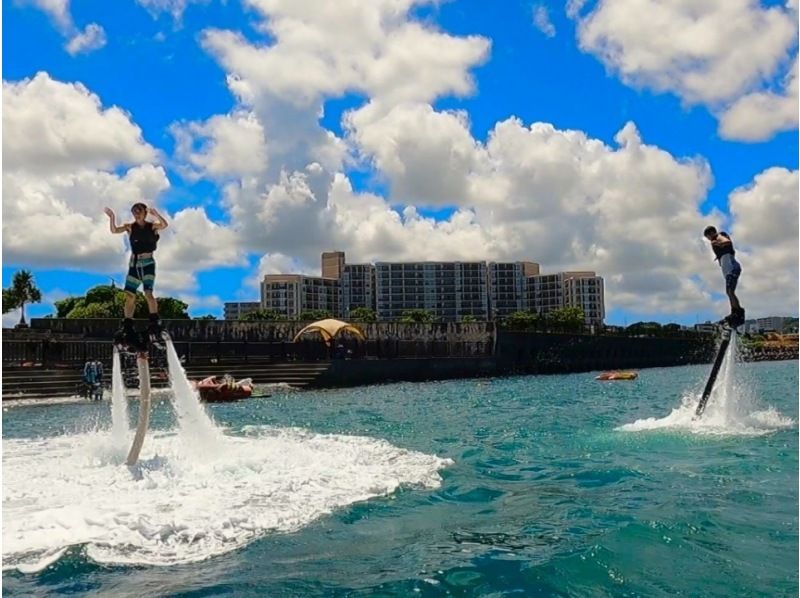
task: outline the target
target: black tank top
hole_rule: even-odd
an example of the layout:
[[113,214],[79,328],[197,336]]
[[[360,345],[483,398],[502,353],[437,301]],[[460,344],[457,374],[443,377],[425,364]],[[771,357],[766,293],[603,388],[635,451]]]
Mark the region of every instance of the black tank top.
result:
[[150,253],[156,250],[159,237],[158,232],[153,229],[153,223],[147,221],[141,227],[137,222],[132,222],[129,237],[132,252],[135,256],[144,253]]
[[[723,255],[730,254],[735,257],[735,251],[731,242],[722,246],[712,245],[712,249],[715,255],[718,261]],[[725,232],[717,233],[730,241],[729,235]]]

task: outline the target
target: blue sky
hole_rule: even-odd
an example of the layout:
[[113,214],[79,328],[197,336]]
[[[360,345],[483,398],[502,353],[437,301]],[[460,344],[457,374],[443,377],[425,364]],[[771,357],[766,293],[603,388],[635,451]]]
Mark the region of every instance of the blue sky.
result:
[[[3,83],[21,82],[43,72],[56,82],[80,83],[101,102],[101,111],[117,105],[141,131],[141,139],[127,142],[153,147],[158,154],[150,161],[163,169],[168,185],[157,196],[157,205],[171,216],[189,208],[201,208],[205,226],[230,227],[232,243],[241,243],[227,260],[210,260],[205,268],[188,262],[189,280],[167,282],[169,294],[199,299],[190,310],[194,315],[222,313],[221,301],[257,299],[256,279],[266,264],[296,263],[307,269],[319,268],[310,256],[325,245],[300,250],[290,243],[251,238],[238,228],[237,217],[223,199],[225,186],[245,179],[234,172],[186,174],[190,155],[178,151],[174,128],[245,110],[262,123],[269,105],[243,102],[225,80],[234,68],[202,42],[209,28],[233,31],[254,48],[277,47],[283,42],[276,33],[263,31],[270,17],[257,7],[234,0],[160,4],[184,9],[179,16],[153,9],[154,2],[126,0],[104,3],[72,0],[59,15],[41,8],[41,1],[3,1]],[[441,115],[461,111],[475,144],[483,148],[497,124],[515,116],[525,127],[537,122],[549,123],[559,132],[573,130],[617,150],[616,134],[629,122],[634,123],[642,142],[671,156],[677,166],[690,159],[705,161],[711,171],[698,208],[691,212],[696,220],[716,209],[733,222],[729,202],[734,189],[749,188],[754,206],[761,190],[756,177],[770,169],[779,169],[782,176],[797,176],[797,124],[779,127],[757,142],[720,134],[721,115],[741,97],[770,90],[779,95],[796,46],[796,37],[776,52],[782,57],[767,76],[750,80],[720,100],[690,94],[673,71],[669,84],[652,84],[666,77],[654,71],[626,73],[585,40],[581,48],[580,23],[599,25],[602,6],[584,3],[578,16],[569,17],[562,2],[492,2],[458,0],[437,5],[423,4],[413,7],[403,18],[456,39],[479,36],[489,47],[480,59],[465,58],[460,66],[474,81],[472,93],[435,92],[413,100]],[[466,201],[415,201],[399,191],[415,184],[393,169],[381,169],[382,141],[360,143],[362,131],[345,127],[346,114],[360,109],[378,93],[349,84],[332,93],[316,92],[323,112],[317,126],[351,143],[351,158],[328,170],[343,173],[355,194],[370,193],[386,200],[386,209],[401,212],[405,205],[415,205],[418,213],[442,225],[461,209],[474,210],[488,248],[501,224],[481,221],[481,208]],[[640,306],[628,290],[615,291],[615,275],[626,276],[610,262],[588,263],[606,278],[610,324],[650,319],[688,323],[715,317],[725,307],[716,271],[705,265],[704,284],[681,291],[680,308],[670,309],[669,292],[643,297]],[[8,247],[9,236],[17,235],[9,209],[4,168],[3,286],[18,268],[31,268],[46,296],[52,300],[123,275],[120,256],[108,264],[98,257],[87,266],[59,255],[28,257],[23,239],[12,252]],[[798,311],[796,279],[784,304],[753,282],[749,300],[786,314]],[[64,44],[91,22],[103,27],[105,44],[70,55]],[[739,230],[755,263],[775,248],[759,246],[759,238],[771,235],[742,221]],[[605,21],[602,39],[619,39],[625,52],[634,55],[642,41],[626,39],[610,15]],[[336,246],[354,254],[394,259],[389,248]],[[497,259],[528,257],[548,266],[533,242],[528,256],[519,255],[519,249],[498,249]],[[697,273],[687,264],[665,273],[673,281],[687,281]],[[125,159],[112,167],[89,166],[121,177],[137,160]],[[535,25],[533,14],[543,9],[552,27],[552,37]],[[428,259],[452,259],[455,250],[443,240],[441,254],[432,253]],[[581,266],[576,256],[551,254],[565,266]],[[783,10],[782,3],[755,3],[754,10]],[[278,183],[266,173],[257,173],[263,190]],[[696,243],[697,231],[692,231],[691,241],[671,235],[666,244]],[[52,312],[52,305],[31,306],[33,317]],[[796,234],[786,262],[796,269]],[[195,158],[212,133],[195,138]],[[202,251],[215,253],[226,240],[218,238]],[[275,158],[269,133],[265,142],[271,164]],[[86,213],[100,227],[107,226],[101,215]],[[4,141],[4,156],[16,151],[12,141]],[[591,246],[613,243],[600,234]],[[4,110],[4,129],[16,113]],[[481,255],[464,254],[462,259],[487,259]],[[333,236],[330,242],[347,243],[347,238]],[[665,249],[664,262],[677,262]],[[373,139],[366,124],[363,139]],[[797,202],[795,192],[782,202]],[[657,218],[645,226],[659,229]],[[666,199],[657,199],[667,215]],[[176,226],[176,235],[190,235]],[[681,205],[675,213],[694,208]],[[88,207],[66,207],[80,212]]]

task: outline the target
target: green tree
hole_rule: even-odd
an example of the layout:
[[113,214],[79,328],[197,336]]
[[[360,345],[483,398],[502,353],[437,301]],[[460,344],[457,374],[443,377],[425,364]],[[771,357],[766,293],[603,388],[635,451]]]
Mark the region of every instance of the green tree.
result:
[[[41,291],[36,287],[32,273],[27,270],[20,270],[15,273],[13,277],[10,289],[4,289],[3,297],[4,313],[13,309],[20,308],[21,312],[20,321],[18,326],[26,326],[24,309],[26,303],[37,303],[41,302]],[[9,305],[15,306],[7,310],[6,305],[7,300]]]
[[302,311],[298,316],[298,321],[316,321],[331,318],[334,316],[330,311],[322,309],[311,309]]
[[[190,319],[187,311],[188,309],[188,304],[180,300],[170,297],[159,297],[157,299],[159,315],[161,319]],[[146,302],[142,296],[141,296],[145,306],[145,311],[147,312]]]
[[583,329],[585,325],[585,319],[583,309],[579,307],[570,306],[556,309],[549,311],[546,315],[546,321],[549,326],[558,330],[567,331],[579,331]]
[[239,321],[284,321],[287,319],[284,314],[273,309],[259,309],[240,316]]
[[475,316],[471,314],[467,314],[461,318],[461,322],[464,323],[475,323],[478,321],[476,317]]
[[542,320],[536,313],[527,311],[517,311],[505,317],[501,322],[503,327],[512,330],[528,330],[534,328]]
[[[72,319],[83,318],[122,318],[124,314],[124,306],[126,299],[126,295],[124,291],[109,285],[99,285],[88,290],[84,297],[70,297],[55,303],[58,317],[64,317]],[[162,319],[188,319],[188,305],[184,302],[171,297],[157,297],[159,314]],[[143,294],[137,293],[134,311],[134,317],[144,319],[148,317],[149,310]]]
[[88,290],[84,299],[86,305],[92,304],[113,302],[115,296],[121,291],[109,285],[99,285]]
[[205,314],[207,315],[193,317],[195,318],[192,319],[199,320],[217,320],[217,317],[211,314]]
[[109,302],[98,302],[89,304],[81,303],[79,304],[70,311],[68,317],[72,319],[89,318],[112,318],[116,316],[113,310],[113,303]]
[[423,309],[410,309],[404,311],[401,316],[400,321],[402,323],[432,323],[436,320],[434,316],[430,311]]
[[53,302],[56,309],[56,313],[55,317],[60,318],[66,318],[79,301],[84,301],[81,297],[71,296],[64,299]]
[[377,317],[375,311],[369,308],[363,307],[359,307],[350,311],[349,319],[353,321],[372,323],[377,321]]
[[19,302],[10,289],[3,289],[3,295],[2,300],[3,314],[10,312],[19,307]]
[[653,321],[647,322],[637,322],[628,326],[625,331],[630,335],[646,335],[651,336],[660,334],[662,327],[660,323]]

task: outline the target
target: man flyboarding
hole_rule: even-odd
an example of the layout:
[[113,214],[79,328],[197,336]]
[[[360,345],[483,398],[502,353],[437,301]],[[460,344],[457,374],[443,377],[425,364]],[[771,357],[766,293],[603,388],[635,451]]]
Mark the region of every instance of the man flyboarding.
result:
[[735,291],[742,270],[741,266],[735,258],[735,252],[731,238],[726,232],[718,231],[712,226],[708,226],[703,230],[703,235],[710,243],[717,260],[720,265],[725,282],[726,293],[730,301],[731,313],[719,323],[727,326],[722,331],[721,340],[709,377],[695,411],[695,418],[702,415],[711,396],[719,372],[730,344],[732,332],[745,322],[745,311],[741,306]]
[[[145,352],[147,344],[140,339],[133,327],[133,318],[138,287],[142,285],[149,312],[148,338],[152,342],[160,342],[162,333],[158,312],[157,301],[153,294],[156,271],[154,255],[159,237],[158,231],[165,229],[169,224],[155,208],[149,208],[143,203],[136,203],[130,208],[135,221],[117,226],[115,213],[109,207],[103,210],[109,218],[111,232],[115,234],[128,233],[131,250],[131,256],[125,284],[124,318],[120,329],[115,336],[115,344],[120,347]],[[148,213],[154,217],[155,221],[146,221]]]
[[718,232],[714,226],[707,226],[704,231],[704,237],[711,243],[711,247],[721,268],[725,283],[726,293],[730,301],[731,311],[730,315],[726,316],[722,321],[733,328],[740,326],[745,323],[745,311],[741,306],[735,292],[742,269],[735,257],[735,252],[731,238],[726,232]]

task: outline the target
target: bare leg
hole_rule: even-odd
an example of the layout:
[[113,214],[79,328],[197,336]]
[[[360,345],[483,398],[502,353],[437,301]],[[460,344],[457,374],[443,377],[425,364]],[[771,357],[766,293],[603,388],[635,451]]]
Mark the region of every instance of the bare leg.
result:
[[740,309],[740,304],[738,299],[734,291],[730,290],[726,290],[730,303],[732,312]]
[[144,293],[148,307],[149,314],[157,314],[158,310],[157,301],[152,292],[153,291],[144,291]]
[[124,318],[132,318],[135,310],[136,294],[129,291],[125,291]]

